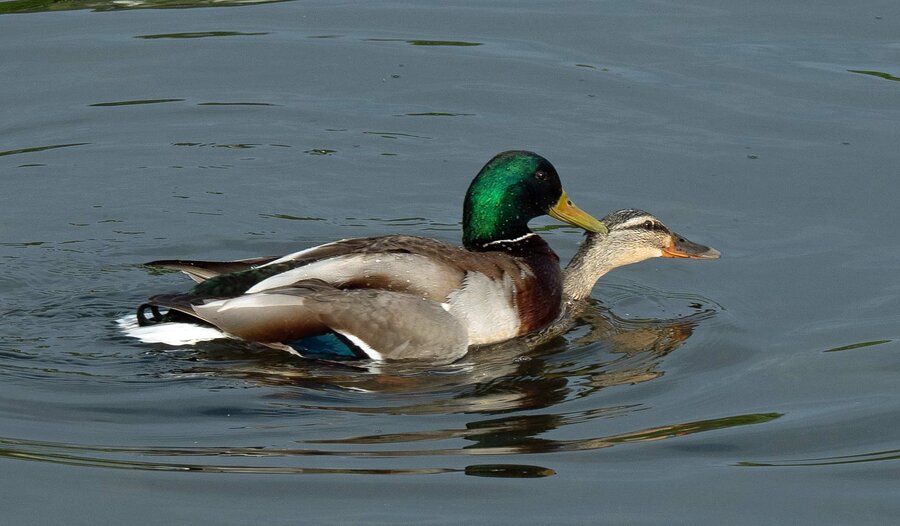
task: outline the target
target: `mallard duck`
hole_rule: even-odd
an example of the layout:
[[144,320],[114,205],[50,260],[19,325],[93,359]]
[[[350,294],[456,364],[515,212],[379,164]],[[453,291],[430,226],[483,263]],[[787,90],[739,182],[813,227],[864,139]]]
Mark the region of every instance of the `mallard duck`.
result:
[[[224,263],[193,261],[154,261],[147,265],[181,270],[199,282],[188,294],[156,295],[137,310],[141,326],[163,321],[204,321],[235,337],[295,352],[294,343],[315,335],[334,334],[360,357],[375,359],[422,359],[451,362],[464,355],[469,346],[494,343],[526,334],[551,323],[561,313],[562,281],[559,259],[546,242],[527,227],[530,220],[545,214],[595,233],[607,233],[604,224],[576,207],[563,191],[556,169],[543,157],[527,151],[509,151],[496,155],[480,171],[466,192],[463,213],[463,248],[430,238],[401,235],[348,239],[313,247],[279,258],[262,258]],[[167,315],[160,315],[159,306],[171,309]]]
[[562,315],[550,325],[526,338],[528,345],[538,345],[566,332],[575,324],[575,320],[583,311],[594,286],[600,278],[613,269],[657,257],[700,259],[715,259],[721,257],[718,250],[690,241],[671,230],[652,214],[638,209],[622,209],[606,215],[601,221],[608,227],[608,234],[585,233],[585,238],[576,253],[564,269],[563,276],[563,294],[564,302]]
[[587,232],[585,239],[565,269],[563,283],[564,297],[569,301],[579,301],[588,297],[597,281],[610,270],[656,257],[702,259],[715,259],[721,257],[718,250],[695,243],[672,231],[653,215],[638,209],[623,209],[606,215],[601,221],[608,227],[608,233],[602,234]]

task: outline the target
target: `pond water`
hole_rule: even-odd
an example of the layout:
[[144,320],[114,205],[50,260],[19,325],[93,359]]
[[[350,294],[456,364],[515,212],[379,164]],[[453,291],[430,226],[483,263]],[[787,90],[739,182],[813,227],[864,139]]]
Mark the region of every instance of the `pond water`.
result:
[[[899,280],[900,8],[895,0],[848,2],[626,1],[586,2],[58,2],[0,1],[0,97],[0,315],[0,516],[5,524],[217,524],[538,522],[635,524],[890,523],[900,511],[900,284]],[[481,350],[450,366],[363,369],[305,360],[276,351],[223,340],[180,346],[144,343],[124,335],[116,323],[152,293],[187,289],[189,281],[178,273],[154,273],[140,263],[162,258],[231,259],[282,254],[342,237],[410,233],[459,242],[462,193],[485,160],[505,149],[534,149],[555,163],[570,197],[596,217],[625,206],[649,210],[678,232],[724,253],[716,262],[653,260],[614,271],[596,285],[590,307],[567,334],[531,350],[514,343]],[[567,262],[582,239],[577,231],[543,217],[532,223]]]

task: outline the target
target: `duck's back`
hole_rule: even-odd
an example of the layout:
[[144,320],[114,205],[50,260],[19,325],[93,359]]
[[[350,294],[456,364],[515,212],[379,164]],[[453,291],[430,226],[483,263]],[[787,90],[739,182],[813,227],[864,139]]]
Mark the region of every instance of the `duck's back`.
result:
[[[429,238],[401,235],[379,237],[346,239],[300,251],[280,258],[260,258],[247,261],[245,269],[234,271],[242,263],[220,264],[184,261],[154,262],[158,265],[181,269],[199,280],[210,275],[190,292],[197,297],[222,298],[292,287],[308,280],[321,280],[337,288],[348,290],[359,289],[386,290],[411,294],[437,302],[466,325],[472,345],[497,342],[530,332],[551,322],[558,315],[561,295],[561,277],[557,256],[538,235],[529,235],[525,239],[497,244],[478,252]],[[218,267],[232,272],[214,276]]]

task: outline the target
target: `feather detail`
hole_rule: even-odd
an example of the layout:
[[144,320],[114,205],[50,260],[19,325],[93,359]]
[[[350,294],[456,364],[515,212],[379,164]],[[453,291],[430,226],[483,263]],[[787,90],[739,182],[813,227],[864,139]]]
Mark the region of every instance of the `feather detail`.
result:
[[243,339],[277,346],[307,337],[334,332],[344,336],[372,358],[398,360],[414,358],[425,358],[435,361],[453,361],[465,354],[468,344],[468,336],[462,324],[439,303],[403,293],[384,291],[338,289],[318,280],[310,280],[294,286],[222,299],[192,297],[188,295],[156,296],[151,301],[155,304],[185,312],[217,327],[229,334]]
[[260,265],[271,263],[277,257],[259,257],[255,258],[224,262],[220,262],[195,260],[160,260],[147,263],[145,265],[150,266],[178,270],[186,274],[196,282],[201,283],[206,280],[220,275],[247,270]]

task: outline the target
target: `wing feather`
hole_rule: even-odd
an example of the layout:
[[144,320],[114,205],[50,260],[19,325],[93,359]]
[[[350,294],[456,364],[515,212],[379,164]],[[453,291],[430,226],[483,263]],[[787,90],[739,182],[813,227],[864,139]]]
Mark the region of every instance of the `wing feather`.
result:
[[200,283],[208,279],[219,275],[242,271],[270,263],[278,257],[257,257],[254,258],[223,262],[194,260],[159,260],[146,263],[145,265],[150,266],[180,271],[186,274],[196,282]]
[[452,361],[464,355],[469,344],[466,330],[461,323],[438,303],[407,294],[389,291],[341,290],[314,280],[297,286],[247,294],[234,298],[210,300],[192,306],[193,314],[232,335],[248,340],[266,343],[286,343],[329,332],[336,332],[387,359],[424,358],[442,361]]

